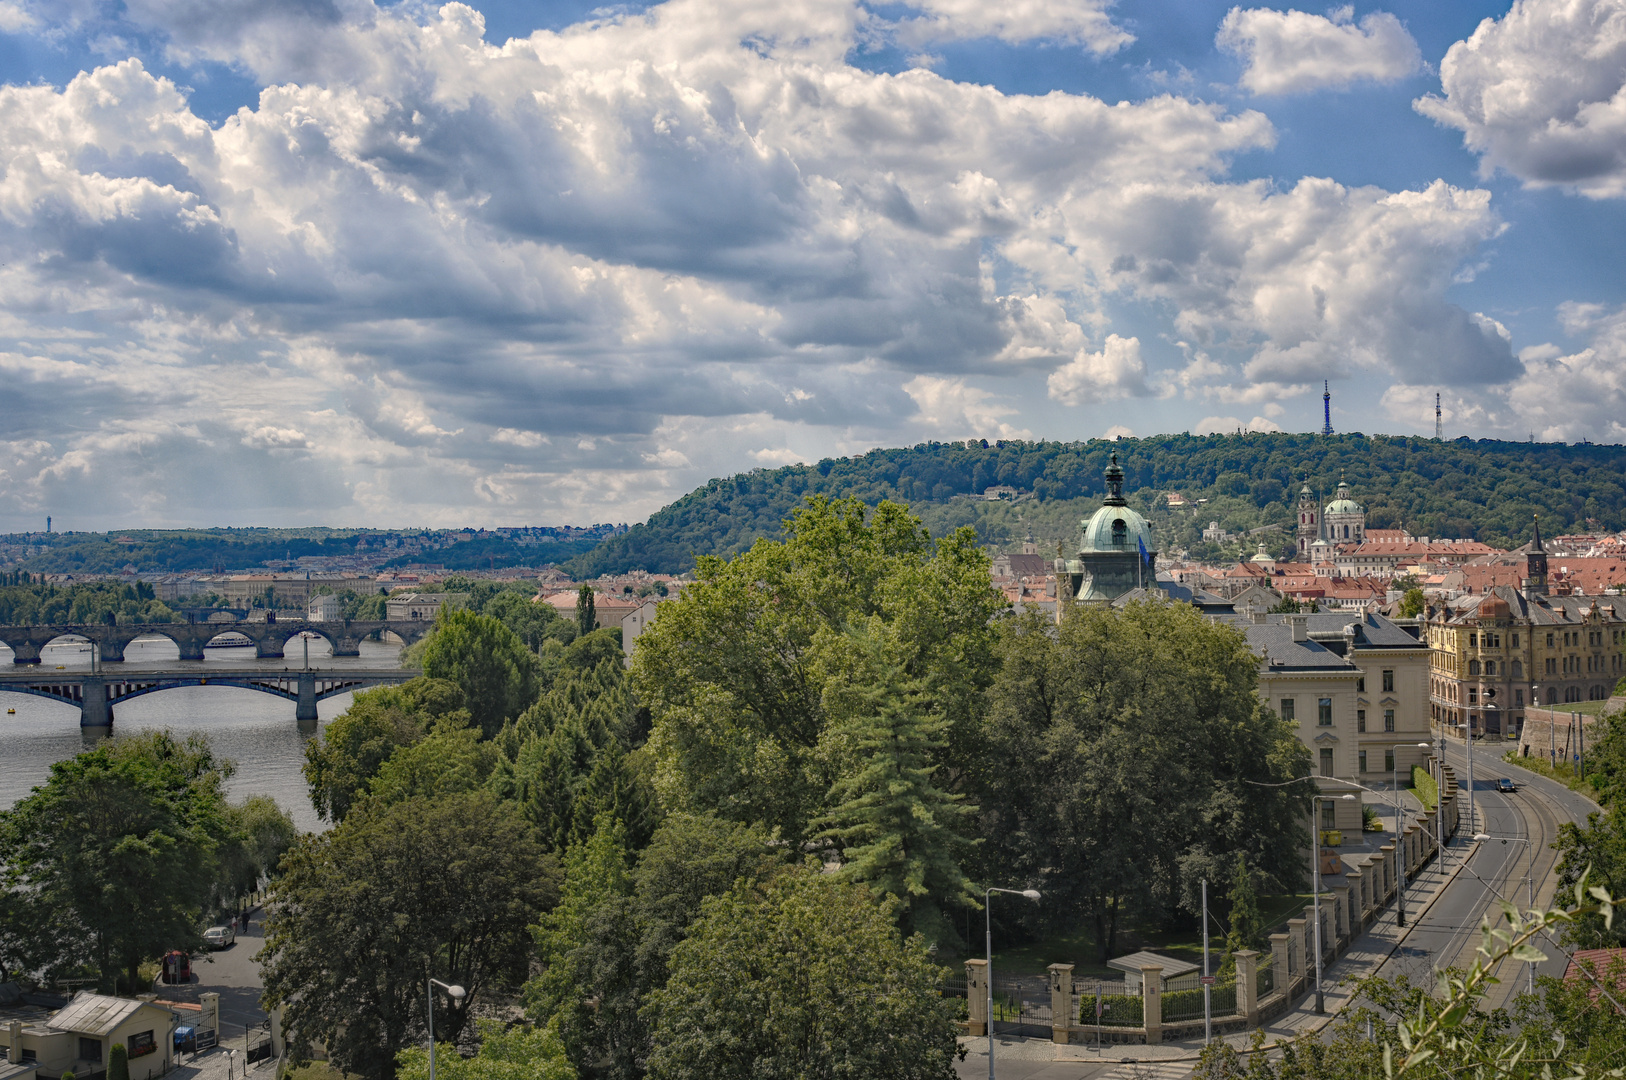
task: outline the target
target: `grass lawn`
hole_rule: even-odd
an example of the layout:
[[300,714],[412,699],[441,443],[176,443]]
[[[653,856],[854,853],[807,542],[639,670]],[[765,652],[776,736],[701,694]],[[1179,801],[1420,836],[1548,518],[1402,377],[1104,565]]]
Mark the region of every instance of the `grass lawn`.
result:
[[1539,709],[1556,713],[1561,717],[1568,713],[1578,713],[1590,716],[1602,716],[1611,703],[1609,699],[1580,702],[1534,706]]
[[[995,977],[1044,975],[1049,964],[1073,963],[1075,979],[1118,979],[1122,973],[1103,964],[1096,964],[1093,928],[1080,928],[1074,932],[1061,934],[1020,946],[996,950],[994,956]],[[1200,965],[1202,958],[1201,931],[1195,928],[1188,931],[1164,931],[1153,929],[1120,930],[1116,956],[1142,950],[1151,951]],[[1312,903],[1312,893],[1260,897],[1260,908],[1271,931],[1287,919],[1302,917],[1304,908]],[[1223,934],[1217,926],[1210,926],[1210,961],[1217,966],[1222,951]],[[981,949],[974,949],[972,956],[981,955]]]
[[1505,762],[1554,780],[1595,801],[1600,800],[1600,794],[1587,778],[1575,775],[1571,763],[1560,761],[1556,768],[1545,758],[1519,756],[1516,750],[1511,750],[1502,758]]
[[1438,797],[1438,790],[1437,783],[1427,769],[1419,765],[1413,765],[1413,792],[1423,804],[1425,810],[1430,813],[1434,813]]

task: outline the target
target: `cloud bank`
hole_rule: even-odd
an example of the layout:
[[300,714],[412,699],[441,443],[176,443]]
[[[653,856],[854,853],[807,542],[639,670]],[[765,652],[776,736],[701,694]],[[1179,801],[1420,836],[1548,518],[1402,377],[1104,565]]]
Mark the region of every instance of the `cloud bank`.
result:
[[[1312,177],[1281,184],[1227,178],[1236,155],[1271,150],[1277,133],[1265,115],[1166,94],[1114,105],[1084,94],[1015,95],[917,70],[888,75],[853,66],[853,49],[877,33],[915,40],[1046,37],[1107,56],[1131,40],[1099,3],[985,6],[931,0],[882,25],[862,7],[836,0],[683,0],[492,45],[474,7],[376,7],[370,1],[130,0],[121,29],[159,42],[172,62],[229,64],[261,86],[257,101],[213,126],[194,113],[188,92],[131,55],[62,85],[0,86],[0,366],[16,405],[0,416],[0,518],[30,523],[49,509],[80,524],[319,520],[440,524],[621,519],[643,515],[709,475],[922,438],[1027,434],[1024,396],[1082,410],[1115,399],[1171,396],[1251,404],[1322,378],[1368,373],[1399,385],[1506,386],[1526,372],[1502,327],[1448,296],[1459,268],[1504,227],[1485,193],[1442,183],[1398,192]],[[1355,57],[1340,70],[1378,79],[1404,30],[1377,15],[1308,26]],[[1259,59],[1303,29],[1298,13],[1232,12],[1262,87],[1304,88],[1303,78]],[[1126,307],[1158,312],[1163,331],[1135,333],[1120,321]],[[1204,360],[1170,368],[1174,338]]]

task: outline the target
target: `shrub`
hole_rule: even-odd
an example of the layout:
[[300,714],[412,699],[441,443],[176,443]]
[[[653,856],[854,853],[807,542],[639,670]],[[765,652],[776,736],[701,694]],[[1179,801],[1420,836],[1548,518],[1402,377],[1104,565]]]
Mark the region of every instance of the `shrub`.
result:
[[106,1080],[129,1080],[128,1055],[124,1043],[114,1043],[110,1049],[108,1069]]

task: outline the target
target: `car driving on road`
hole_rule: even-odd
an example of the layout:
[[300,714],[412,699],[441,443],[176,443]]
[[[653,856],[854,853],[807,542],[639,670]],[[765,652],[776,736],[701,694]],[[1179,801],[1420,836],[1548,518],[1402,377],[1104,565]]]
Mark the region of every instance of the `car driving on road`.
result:
[[1496,790],[1500,792],[1509,793],[1515,792],[1519,789],[1513,780],[1509,778],[1503,777],[1496,780]]
[[209,928],[203,935],[205,943],[213,949],[222,949],[234,943],[235,939],[235,929],[227,924]]

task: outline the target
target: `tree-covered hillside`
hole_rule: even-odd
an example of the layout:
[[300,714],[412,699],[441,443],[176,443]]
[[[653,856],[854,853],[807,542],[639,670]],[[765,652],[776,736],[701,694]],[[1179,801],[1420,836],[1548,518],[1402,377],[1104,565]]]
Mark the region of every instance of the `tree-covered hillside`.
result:
[[[1104,495],[1103,471],[1113,450],[1125,470],[1131,503],[1150,518],[1163,551],[1188,550],[1197,557],[1220,558],[1251,547],[1251,541],[1226,550],[1202,544],[1201,531],[1212,520],[1234,534],[1278,525],[1284,532],[1261,534],[1278,554],[1291,544],[1294,504],[1304,477],[1329,500],[1341,476],[1347,477],[1373,528],[1407,527],[1414,535],[1476,539],[1507,548],[1529,540],[1531,516],[1539,512],[1546,534],[1626,527],[1626,446],[1542,444],[1377,436],[1249,433],[1072,442],[929,443],[714,480],[564,566],[579,579],[634,569],[677,573],[693,566],[696,554],[731,555],[780,530],[780,523],[806,495],[857,496],[872,505],[888,498],[909,504],[936,536],[972,524],[986,543],[1009,546],[1031,531],[1045,554],[1076,542],[1079,521]],[[1014,487],[1027,496],[1018,501],[985,501],[955,497],[982,493],[993,484]],[[1176,511],[1166,505],[1167,492],[1179,492],[1189,505]]]

